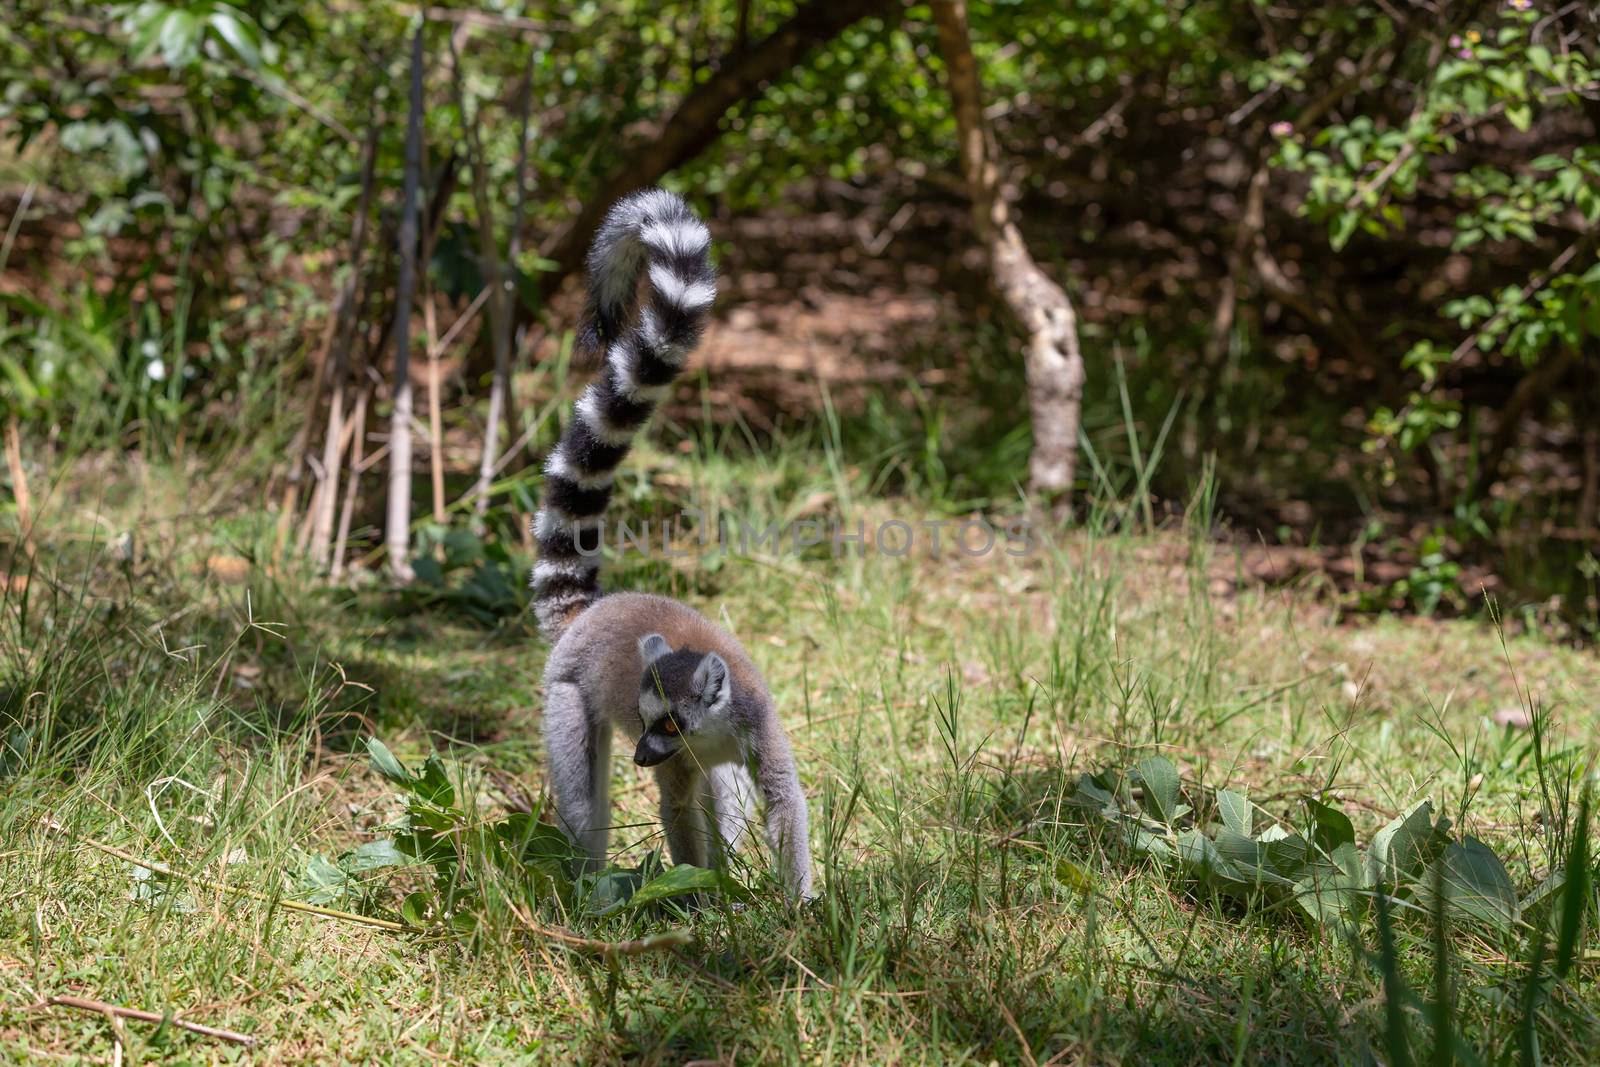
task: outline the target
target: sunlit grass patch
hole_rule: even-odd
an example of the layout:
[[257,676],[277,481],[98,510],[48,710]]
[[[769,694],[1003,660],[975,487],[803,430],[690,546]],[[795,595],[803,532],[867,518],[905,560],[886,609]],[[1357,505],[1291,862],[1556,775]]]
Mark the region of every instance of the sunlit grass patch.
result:
[[[114,1031],[104,1018],[43,1003],[66,993],[249,1033],[266,1062],[445,1057],[474,1062],[732,1059],[737,1062],[1240,1061],[1329,1062],[1391,1056],[1397,1033],[1420,1060],[1440,1027],[1426,867],[1408,872],[1381,931],[1372,861],[1382,829],[1426,801],[1455,844],[1477,839],[1498,858],[1516,904],[1512,925],[1447,911],[1449,1033],[1488,1061],[1516,1061],[1534,1033],[1546,1063],[1577,1060],[1596,1024],[1592,924],[1584,926],[1557,978],[1570,882],[1547,880],[1574,857],[1579,797],[1592,765],[1599,669],[1591,655],[1465,621],[1344,623],[1298,592],[1217,586],[1227,554],[1190,530],[1087,524],[1034,556],[726,558],[690,583],[676,564],[653,577],[742,633],[768,678],[794,740],[810,800],[821,901],[801,912],[781,901],[760,848],[740,854],[730,875],[746,888],[611,908],[543,862],[507,863],[493,851],[497,826],[538,831],[543,775],[536,688],[544,652],[515,615],[489,626],[444,604],[367,588],[327,590],[261,556],[237,582],[189,565],[223,551],[238,535],[180,515],[184,494],[156,491],[101,508],[93,525],[114,532],[136,514],[171,531],[132,566],[105,548],[39,556],[26,602],[9,593],[0,609],[7,745],[0,796],[0,1041],[23,1057],[110,1056]],[[387,849],[405,833],[411,787],[373,766],[373,736],[404,766],[448,785],[449,872]],[[649,778],[617,764],[616,868],[656,878],[662,845]],[[123,1022],[124,1054],[225,1062],[244,1051],[170,1026]],[[1256,844],[1272,826],[1317,850],[1300,867],[1244,866],[1232,831]],[[751,512],[781,501],[731,466],[696,476]],[[926,513],[916,500],[868,495],[851,483],[850,501],[870,518]],[[621,957],[564,938],[614,945],[681,929],[694,942]],[[788,475],[783,492],[833,481],[825,466]],[[285,907],[305,901],[405,930]],[[1086,808],[1085,774],[1113,799]],[[1494,718],[1521,707],[1538,731]],[[626,582],[645,572],[624,559],[611,573]],[[1317,889],[1307,901],[1264,875]],[[155,874],[90,842],[182,876]],[[1202,837],[1232,866],[1206,864]],[[1593,916],[1592,882],[1573,906]]]

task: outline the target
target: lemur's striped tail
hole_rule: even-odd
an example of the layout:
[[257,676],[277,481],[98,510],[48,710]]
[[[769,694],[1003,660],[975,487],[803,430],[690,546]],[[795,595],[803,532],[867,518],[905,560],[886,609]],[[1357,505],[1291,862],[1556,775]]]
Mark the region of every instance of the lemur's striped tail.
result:
[[[547,639],[554,642],[575,617],[601,596],[598,578],[603,513],[611,495],[614,473],[641,427],[665,395],[699,339],[717,290],[708,230],[677,195],[654,188],[630,195],[617,203],[606,216],[587,257],[589,300],[579,344],[604,353],[603,369],[577,401],[571,421],[546,463],[543,502],[533,524],[540,555],[532,576],[536,616]],[[648,273],[650,297],[634,316],[639,277]]]

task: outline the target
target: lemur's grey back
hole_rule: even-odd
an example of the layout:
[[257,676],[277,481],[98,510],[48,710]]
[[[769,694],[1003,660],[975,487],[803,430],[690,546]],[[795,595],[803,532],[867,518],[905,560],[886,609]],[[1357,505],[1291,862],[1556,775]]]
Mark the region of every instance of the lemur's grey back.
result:
[[772,700],[758,670],[738,639],[685,604],[657,595],[616,591],[577,620],[556,643],[546,663],[546,682],[568,682],[579,686],[595,708],[622,709],[625,714],[636,714],[639,684],[642,671],[638,642],[648,634],[661,634],[672,648],[719,653],[727,663],[738,691],[766,711]]
[[[543,502],[533,524],[540,555],[532,576],[536,617],[547,640],[555,642],[570,623],[600,597],[599,571],[602,515],[610,499],[615,472],[641,427],[664,397],[701,335],[717,290],[708,230],[676,194],[653,188],[623,198],[607,215],[588,254],[588,303],[579,345],[604,352],[603,370],[576,402],[573,418],[546,463]],[[635,316],[639,279],[648,274],[651,295]]]

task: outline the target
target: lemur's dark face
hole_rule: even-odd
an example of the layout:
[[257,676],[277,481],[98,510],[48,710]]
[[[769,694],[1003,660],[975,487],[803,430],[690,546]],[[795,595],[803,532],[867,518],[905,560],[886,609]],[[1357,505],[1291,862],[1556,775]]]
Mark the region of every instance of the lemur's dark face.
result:
[[727,667],[720,655],[686,650],[670,651],[663,638],[653,634],[640,643],[641,655],[645,663],[639,691],[639,713],[644,727],[633,759],[640,766],[656,766],[687,749],[692,751],[696,736],[722,717],[732,696]]

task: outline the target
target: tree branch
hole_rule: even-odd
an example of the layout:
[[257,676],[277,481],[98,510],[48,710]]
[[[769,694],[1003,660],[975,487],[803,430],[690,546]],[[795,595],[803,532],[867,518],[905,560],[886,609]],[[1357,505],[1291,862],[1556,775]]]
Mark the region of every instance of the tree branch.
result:
[[579,267],[594,231],[610,206],[629,192],[656,183],[664,175],[699,154],[721,135],[721,120],[734,106],[761,95],[772,81],[800,62],[814,46],[830,39],[861,19],[890,10],[895,0],[860,0],[854,3],[838,3],[833,0],[810,0],[772,34],[729,59],[717,73],[693,90],[655,132],[622,147],[611,170],[590,185],[593,191],[577,214],[541,248],[540,255],[556,264],[544,281],[552,288]]

